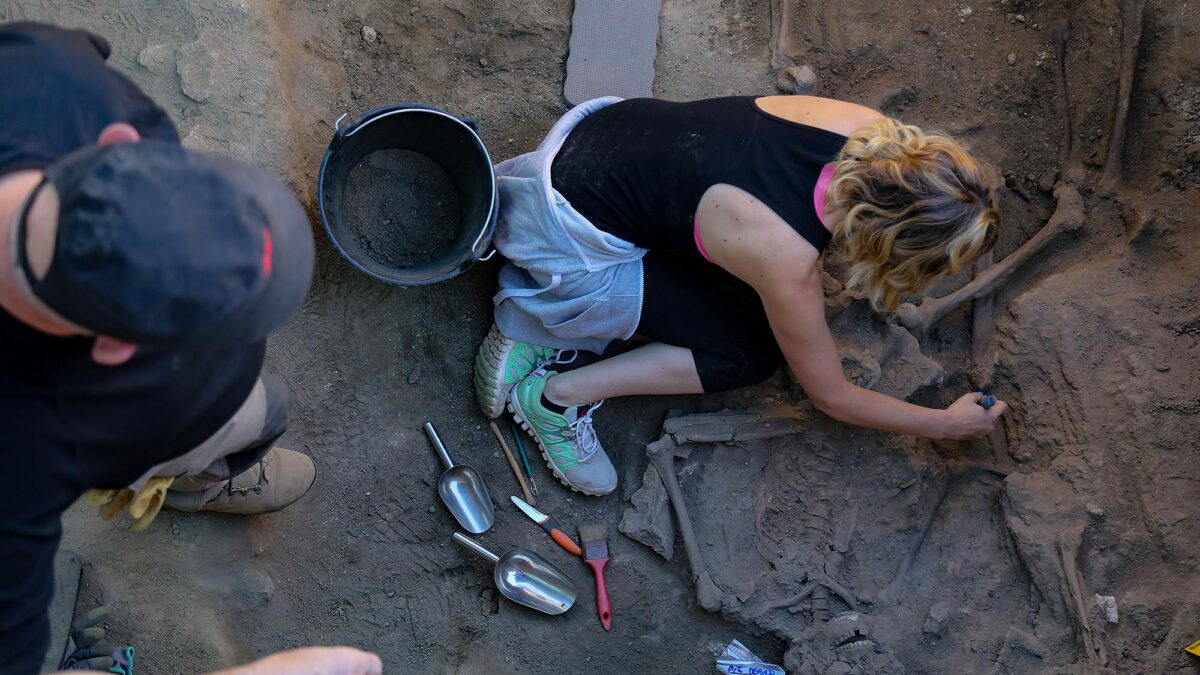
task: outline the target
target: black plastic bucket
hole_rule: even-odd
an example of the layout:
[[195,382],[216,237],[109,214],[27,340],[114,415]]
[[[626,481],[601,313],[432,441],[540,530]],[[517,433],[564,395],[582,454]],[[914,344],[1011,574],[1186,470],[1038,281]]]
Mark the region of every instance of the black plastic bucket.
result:
[[[318,180],[318,201],[322,223],[334,247],[357,269],[381,281],[400,286],[428,285],[453,278],[484,256],[490,245],[495,228],[498,205],[494,172],[490,156],[479,137],[477,121],[458,118],[440,109],[415,103],[399,103],[372,109],[345,123],[338,124],[321,164]],[[460,224],[452,241],[419,266],[405,267],[386,262],[361,244],[346,222],[345,204],[351,173],[370,154],[382,150],[406,150],[422,154],[445,171],[457,194]]]

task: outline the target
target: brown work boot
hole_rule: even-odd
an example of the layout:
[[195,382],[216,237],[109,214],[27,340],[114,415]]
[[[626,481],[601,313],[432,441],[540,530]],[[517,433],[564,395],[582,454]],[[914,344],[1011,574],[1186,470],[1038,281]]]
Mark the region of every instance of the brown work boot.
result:
[[229,479],[189,489],[186,480],[176,482],[184,489],[171,489],[166,493],[165,505],[172,509],[189,512],[204,511],[250,515],[270,513],[281,509],[300,499],[315,483],[316,465],[307,455],[287,449],[274,447],[260,461],[249,469]]

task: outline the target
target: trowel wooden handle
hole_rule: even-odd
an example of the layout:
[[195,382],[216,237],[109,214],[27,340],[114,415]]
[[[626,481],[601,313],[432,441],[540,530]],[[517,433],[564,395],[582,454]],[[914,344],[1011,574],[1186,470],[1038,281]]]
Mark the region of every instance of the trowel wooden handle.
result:
[[585,560],[586,565],[592,568],[596,582],[596,598],[598,614],[602,625],[606,631],[611,630],[612,615],[604,574],[604,569],[608,562],[608,558]]

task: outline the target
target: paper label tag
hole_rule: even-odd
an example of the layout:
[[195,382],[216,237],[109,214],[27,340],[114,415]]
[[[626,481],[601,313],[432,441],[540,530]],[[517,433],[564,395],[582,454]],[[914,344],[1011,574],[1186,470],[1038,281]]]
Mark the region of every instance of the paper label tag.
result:
[[716,663],[716,668],[719,673],[738,675],[785,675],[784,670],[776,665],[764,663],[739,641],[733,640]]
[[1200,656],[1200,639],[1184,648],[1186,649],[1184,650],[1196,656]]

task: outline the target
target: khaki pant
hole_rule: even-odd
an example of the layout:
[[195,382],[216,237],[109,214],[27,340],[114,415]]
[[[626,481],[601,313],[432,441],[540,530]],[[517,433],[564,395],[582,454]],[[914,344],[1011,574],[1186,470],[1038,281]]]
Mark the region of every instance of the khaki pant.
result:
[[244,471],[255,463],[270,450],[271,445],[286,429],[288,420],[289,396],[286,386],[276,377],[264,373],[256,382],[247,399],[228,421],[207,439],[187,453],[151,468],[129,487],[136,492],[152,477],[176,477],[171,489],[187,492],[203,490],[214,483],[227,479]]

